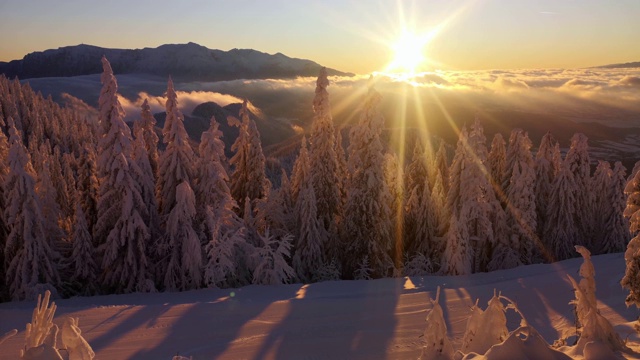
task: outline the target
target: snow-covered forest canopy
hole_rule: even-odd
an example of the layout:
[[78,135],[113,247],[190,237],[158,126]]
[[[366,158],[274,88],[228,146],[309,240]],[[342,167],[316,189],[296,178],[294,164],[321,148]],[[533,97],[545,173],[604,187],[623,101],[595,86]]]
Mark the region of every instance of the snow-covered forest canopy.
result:
[[[469,126],[460,129],[457,145],[431,137],[417,140],[410,156],[397,155],[381,138],[385,122],[379,107],[381,96],[372,84],[362,100],[358,123],[345,130],[333,124],[326,69],[320,72],[313,101],[314,119],[302,142],[292,170],[270,179],[267,174],[260,136],[245,100],[238,118],[213,119],[198,145],[188,138],[172,80],[167,81],[165,123],[159,132],[147,101],[141,106],[139,118],[131,126],[125,122],[116,78],[106,57],[102,59],[103,71],[97,123],[34,92],[27,83],[0,78],[0,300],[34,299],[47,289],[58,297],[157,291],[178,291],[209,287],[238,287],[249,284],[274,284],[435,274],[460,275],[512,268],[520,265],[555,262],[577,256],[574,247],[580,244],[595,254],[621,252],[640,227],[640,176],[635,169],[629,173],[622,164],[590,159],[587,136],[575,134],[565,155],[550,132],[535,147],[525,131],[514,128],[506,141],[499,133],[491,141],[485,137],[481,118],[469,119]],[[632,241],[626,256],[629,267],[623,284],[632,291],[628,303],[640,303],[638,238]],[[227,159],[219,125],[222,121],[238,128],[239,134]]]

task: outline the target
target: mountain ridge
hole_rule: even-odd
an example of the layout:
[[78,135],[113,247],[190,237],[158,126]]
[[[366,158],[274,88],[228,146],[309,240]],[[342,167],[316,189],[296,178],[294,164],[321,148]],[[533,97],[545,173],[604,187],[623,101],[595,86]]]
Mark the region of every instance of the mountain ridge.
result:
[[[9,78],[17,77],[21,79],[52,77],[67,77],[102,73],[100,59],[104,55],[108,58],[115,74],[145,74],[161,76],[171,76],[180,81],[216,81],[241,79],[292,78],[303,76],[316,76],[322,66],[310,60],[289,57],[281,53],[270,54],[251,49],[232,49],[228,51],[207,48],[192,42],[185,44],[166,44],[153,48],[148,47],[140,49],[122,49],[106,48],[84,44],[69,46],[29,53],[21,59],[8,62],[0,62],[0,72]],[[327,68],[329,75],[353,76],[354,74]]]

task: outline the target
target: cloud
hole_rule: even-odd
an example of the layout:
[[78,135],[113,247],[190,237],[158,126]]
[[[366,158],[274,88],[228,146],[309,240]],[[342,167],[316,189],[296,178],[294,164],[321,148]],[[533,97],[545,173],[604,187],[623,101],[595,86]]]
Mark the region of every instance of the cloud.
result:
[[[208,102],[214,102],[221,106],[225,106],[232,103],[241,103],[243,100],[232,95],[209,91],[176,91],[178,103],[178,108],[182,113],[187,115],[191,114],[194,108],[203,103]],[[139,92],[136,99],[129,99],[119,94],[119,99],[126,114],[125,120],[132,121],[138,118],[140,113],[143,102],[147,100],[153,113],[164,112],[165,108],[166,97],[151,95],[145,92]]]
[[616,83],[621,86],[636,87],[640,87],[640,77],[638,76],[632,76],[629,75],[625,76]]

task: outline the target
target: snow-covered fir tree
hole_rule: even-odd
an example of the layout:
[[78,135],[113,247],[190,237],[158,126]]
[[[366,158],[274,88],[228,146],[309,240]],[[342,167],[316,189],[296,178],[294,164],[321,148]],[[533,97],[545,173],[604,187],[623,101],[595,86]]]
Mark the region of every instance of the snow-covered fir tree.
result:
[[528,264],[538,262],[542,256],[540,244],[536,235],[537,223],[537,217],[535,205],[535,172],[531,150],[531,142],[524,131],[517,129],[512,131],[507,152],[506,173],[507,184],[503,184],[507,202],[505,211],[508,217],[508,223],[514,243],[518,247],[522,262]]
[[501,133],[496,133],[492,140],[490,151],[488,157],[488,164],[487,166],[492,184],[499,198],[503,196],[504,192],[502,185],[504,182],[503,176],[504,177],[506,165],[506,144]]
[[311,181],[309,152],[308,154],[306,136],[303,136],[301,142],[299,153],[293,166],[290,185],[293,204],[297,203],[299,193],[305,185],[307,183]]
[[494,191],[489,181],[486,165],[488,153],[486,147],[486,137],[477,116],[471,129],[468,140],[469,151],[462,169],[460,183],[461,208],[459,216],[460,224],[467,227],[466,233],[469,237],[470,244],[473,250],[473,272],[486,271],[487,264],[490,260],[495,241],[492,223],[492,211],[498,206]]
[[100,280],[104,291],[117,293],[149,290],[149,275],[146,245],[150,236],[149,229],[145,222],[147,207],[143,200],[139,183],[135,183],[132,167],[132,140],[129,128],[123,120],[124,112],[117,96],[117,82],[107,58],[102,57],[103,71],[101,78],[103,85],[99,102],[100,123],[103,132],[99,141],[97,169],[100,184],[97,208],[97,221],[94,228],[94,237],[97,244],[98,260],[101,272]]
[[600,253],[607,253],[620,252],[624,251],[627,243],[631,237],[629,230],[629,223],[623,214],[626,206],[626,197],[624,191],[626,180],[626,169],[619,160],[614,166],[609,187],[606,195],[610,202],[610,206],[597,215],[604,218],[604,225],[602,233]]
[[[6,240],[8,234],[8,230],[5,218],[3,213],[5,208],[5,193],[4,184],[9,170],[7,166],[8,162],[8,153],[9,147],[8,140],[4,132],[5,125],[0,101],[0,288],[4,289],[6,288],[5,283],[4,249]],[[4,299],[4,291],[0,291],[0,300]]]
[[593,211],[591,228],[593,232],[592,237],[591,248],[594,254],[599,254],[603,246],[603,239],[605,235],[605,220],[604,214],[609,212],[612,206],[610,195],[611,185],[613,173],[609,161],[600,160],[591,180],[591,191],[593,191],[592,200],[592,205]]
[[133,143],[133,150],[131,166],[133,181],[138,185],[140,193],[142,197],[142,201],[146,206],[144,220],[150,232],[148,244],[146,244],[147,253],[152,259],[154,251],[152,250],[155,245],[155,241],[161,236],[160,225],[160,218],[158,212],[155,190],[155,177],[151,163],[149,162],[150,158],[145,141],[145,131],[143,127],[135,127],[135,139]]
[[442,308],[439,303],[440,292],[441,290],[439,286],[437,289],[435,300],[429,300],[432,304],[432,308],[426,318],[427,325],[424,332],[424,342],[425,342],[420,359],[425,360],[448,360],[453,359],[454,354],[454,350],[450,340],[447,334],[447,328]]
[[436,153],[435,162],[435,166],[440,174],[443,181],[443,187],[445,195],[448,191],[449,187],[449,165],[446,147],[446,143],[441,139],[438,149]]
[[47,240],[40,203],[35,191],[35,174],[25,147],[22,143],[22,136],[16,128],[12,118],[8,118],[9,137],[10,146],[8,156],[9,171],[4,183],[6,204],[4,211],[4,217],[9,231],[5,242],[4,253],[5,284],[7,284],[10,297],[14,300],[30,299],[34,297],[33,290],[39,284],[44,284],[53,290],[60,284],[60,277],[56,263],[60,259],[60,255],[55,251]]
[[59,253],[62,249],[62,242],[66,235],[59,225],[61,218],[61,210],[56,199],[56,191],[51,178],[51,173],[48,162],[51,158],[47,157],[41,168],[36,185],[36,192],[39,198],[43,220],[43,225],[48,243]]
[[178,102],[172,79],[169,78],[166,94],[167,100],[165,105],[166,109],[166,118],[163,129],[163,142],[167,147],[160,157],[158,166],[157,195],[159,211],[161,218],[168,216],[172,211],[177,201],[176,196],[177,187],[182,183],[187,182],[190,187],[194,179],[194,168],[195,154],[189,142],[189,138],[184,127],[184,116],[178,108]]
[[463,190],[461,182],[462,173],[464,170],[464,165],[468,162],[465,158],[469,156],[468,141],[468,133],[466,127],[463,127],[458,136],[458,140],[453,160],[449,169],[448,187],[446,208],[451,216],[459,217],[463,200],[461,194]]
[[560,151],[557,146],[557,142],[553,137],[549,131],[543,137],[536,153],[535,164],[536,181],[535,186],[536,209],[537,219],[537,232],[540,237],[543,233],[544,226],[546,222],[547,208],[550,199],[550,195],[554,179],[560,165],[558,161],[560,156],[555,153]]
[[233,169],[231,176],[231,194],[238,203],[240,210],[244,209],[244,204],[246,197],[253,201],[263,198],[270,185],[265,173],[265,158],[262,149],[259,132],[254,121],[250,119],[247,100],[245,100],[240,111],[240,121],[234,119],[231,124],[239,127],[239,134],[231,149],[235,153],[229,162]]
[[70,261],[72,266],[73,272],[71,279],[72,283],[77,287],[79,294],[87,296],[95,294],[97,290],[96,285],[96,275],[98,271],[98,267],[95,261],[95,250],[92,237],[81,205],[81,202],[77,201],[73,225],[73,231],[72,236],[73,246]]
[[391,235],[384,217],[392,212],[386,208],[384,188],[385,184],[384,167],[384,150],[380,137],[384,124],[384,119],[378,108],[381,97],[374,89],[370,88],[363,105],[359,124],[352,129],[350,135],[349,156],[348,167],[351,174],[346,192],[347,197],[343,230],[345,249],[339,251],[348,257],[345,262],[347,274],[352,274],[356,269],[360,260],[367,256],[373,273],[373,277],[381,277],[389,275],[393,265],[390,255],[391,247]]
[[583,244],[589,248],[595,248],[593,243],[595,240],[593,230],[593,214],[594,192],[590,191],[592,184],[590,165],[590,157],[588,151],[588,139],[584,134],[576,133],[571,139],[571,144],[565,158],[569,169],[574,176],[576,189],[575,200],[575,210],[574,217],[580,237],[584,239]]
[[97,221],[97,200],[99,188],[97,175],[96,162],[96,154],[94,146],[91,144],[85,143],[84,147],[81,151],[80,161],[78,165],[78,173],[77,190],[80,197],[76,199],[81,205],[86,218],[88,229],[90,234],[94,234],[94,227]]
[[143,135],[145,147],[148,155],[149,164],[150,164],[154,178],[157,176],[158,164],[159,159],[158,150],[158,145],[159,139],[155,130],[156,121],[152,113],[147,99],[145,99],[141,107],[141,119],[133,126],[138,125],[143,129]]
[[[326,68],[322,67],[316,82],[315,96],[313,102],[314,117],[309,138],[309,152],[310,174],[317,204],[317,215],[320,220],[325,231],[332,233],[335,229],[335,218],[341,214],[341,194],[338,158],[336,152],[336,144],[335,133],[327,88],[329,84]],[[334,239],[336,234],[331,234],[330,238]]]
[[546,235],[542,238],[546,249],[551,255],[551,260],[564,260],[574,256],[573,246],[580,244],[581,240],[578,234],[578,230],[574,221],[576,188],[574,176],[570,170],[567,163],[563,161],[552,185],[546,217],[547,219],[543,233]]
[[259,235],[259,241],[261,245],[257,250],[257,264],[253,274],[253,284],[272,285],[283,284],[288,282],[295,277],[295,272],[288,263],[290,256],[292,241],[292,235],[286,235],[279,239],[270,234],[267,228],[264,233]]
[[454,214],[450,219],[449,229],[447,235],[445,251],[442,255],[440,273],[444,275],[467,275],[472,273],[473,269],[473,251],[470,242],[466,224],[462,223]]
[[299,214],[299,225],[298,236],[295,241],[294,252],[292,262],[293,267],[299,279],[304,282],[312,281],[316,279],[316,271],[322,267],[324,260],[324,253],[325,243],[327,238],[325,230],[317,214],[316,203],[316,198],[311,181],[308,181],[299,193],[296,209],[296,213]]
[[634,305],[640,309],[640,171],[636,171],[634,176],[628,181],[625,187],[624,192],[627,196],[626,208],[624,210],[624,216],[629,219],[629,229],[631,233],[636,235],[629,241],[624,255],[626,264],[625,274],[621,282],[622,287],[630,291],[626,299],[627,306]]
[[167,257],[163,286],[167,291],[178,291],[196,289],[201,285],[202,279],[203,256],[200,241],[193,226],[193,220],[196,214],[195,205],[195,196],[188,182],[184,181],[177,186],[175,191],[176,197],[176,202],[166,219],[165,233],[168,258]]

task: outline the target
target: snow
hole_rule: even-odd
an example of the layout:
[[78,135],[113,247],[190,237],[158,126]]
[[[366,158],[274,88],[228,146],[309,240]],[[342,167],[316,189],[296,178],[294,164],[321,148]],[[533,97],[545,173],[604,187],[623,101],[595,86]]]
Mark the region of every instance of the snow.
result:
[[[523,266],[515,269],[455,277],[432,276],[361,281],[332,281],[302,285],[260,286],[254,285],[236,289],[208,289],[178,293],[144,293],[75,298],[58,300],[54,324],[61,326],[67,316],[78,318],[82,334],[96,353],[96,359],[169,359],[176,354],[193,359],[290,358],[334,359],[339,358],[372,359],[416,359],[421,355],[424,342],[425,319],[432,306],[430,300],[435,298],[437,285],[442,287],[439,301],[454,349],[460,349],[471,306],[479,299],[479,304],[486,304],[493,295],[494,288],[517,303],[519,309],[547,343],[551,343],[574,328],[573,307],[568,304],[575,296],[566,275],[578,273],[583,259],[573,259],[552,264]],[[625,271],[623,253],[592,256],[596,272],[598,306],[600,313],[610,321],[623,339],[629,336],[631,348],[640,351],[639,339],[632,329],[639,312],[635,307],[626,308],[624,301],[626,293],[618,284]],[[24,345],[24,327],[30,320],[35,302],[12,302],[0,304],[0,334],[15,328],[21,331],[0,345],[0,359],[15,359]],[[510,310],[507,314],[507,325],[509,332],[519,328],[520,318]],[[598,351],[597,344],[585,348],[585,353]],[[640,358],[640,354],[624,353],[626,359]],[[527,348],[527,341],[511,350]]]

